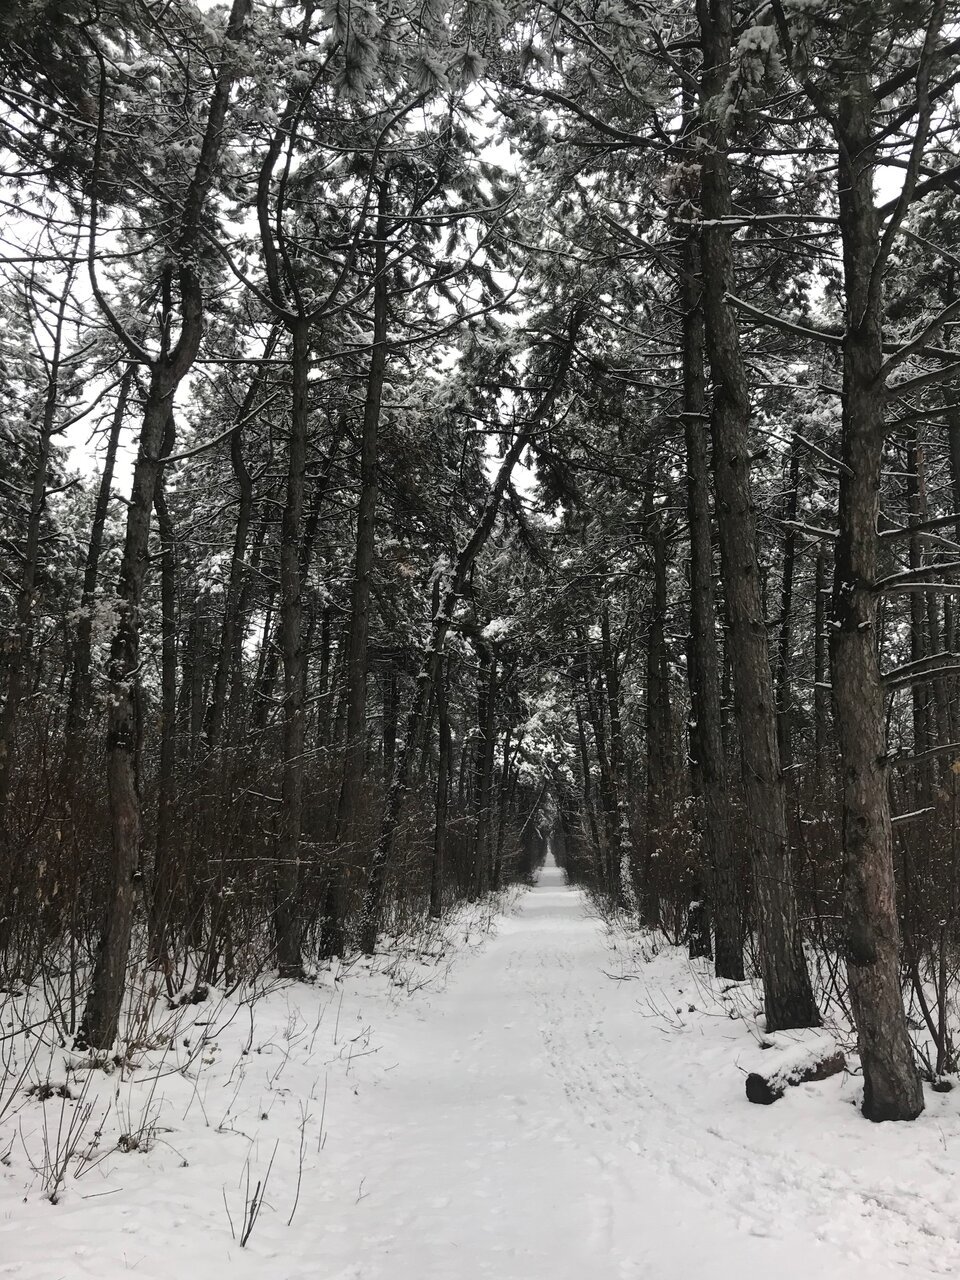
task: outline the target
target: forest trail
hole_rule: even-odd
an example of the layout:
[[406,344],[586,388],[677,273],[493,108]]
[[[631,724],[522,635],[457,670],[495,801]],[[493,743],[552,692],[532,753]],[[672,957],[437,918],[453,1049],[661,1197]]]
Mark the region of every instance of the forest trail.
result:
[[[431,998],[432,1010],[408,1004],[402,1017],[419,1018],[417,1029],[394,1027],[404,1045],[396,1071],[383,1078],[368,1118],[370,1136],[353,1174],[364,1179],[352,1226],[329,1255],[321,1245],[316,1276],[345,1280],[591,1280],[686,1280],[698,1276],[803,1280],[855,1276],[869,1262],[872,1276],[957,1274],[959,1257],[954,1171],[944,1168],[943,1200],[927,1214],[923,1197],[910,1189],[910,1162],[887,1167],[891,1145],[908,1148],[906,1126],[871,1127],[844,1101],[845,1136],[795,1139],[804,1122],[802,1098],[786,1100],[773,1109],[749,1106],[727,1042],[713,1071],[706,1037],[670,1033],[633,984],[608,974],[616,960],[582,892],[568,887],[551,860],[513,918],[505,919],[481,953],[458,961],[446,990]],[[729,1102],[717,1107],[718,1072]]]
[[[425,958],[412,970],[368,972],[357,964],[340,979],[275,987],[254,1006],[198,1004],[169,1046],[124,1077],[96,1074],[94,1117],[106,1133],[151,1124],[151,1139],[138,1151],[109,1150],[51,1206],[39,1194],[32,1174],[42,1151],[42,1110],[28,1101],[9,1126],[0,1174],[0,1275],[26,1280],[111,1280],[132,1275],[148,1280],[434,1280],[849,1280],[960,1275],[960,1092],[928,1096],[928,1110],[914,1125],[871,1125],[859,1115],[853,1076],[800,1087],[772,1107],[752,1107],[744,1097],[742,1069],[756,1053],[752,988],[739,993],[745,1017],[730,1017],[704,963],[666,946],[642,962],[614,936],[551,862],[477,946],[450,950]],[[246,1248],[240,1249],[245,1200],[263,1179],[262,1209]],[[204,1029],[202,1060],[185,1047]],[[48,1141],[62,1104],[48,1102]]]

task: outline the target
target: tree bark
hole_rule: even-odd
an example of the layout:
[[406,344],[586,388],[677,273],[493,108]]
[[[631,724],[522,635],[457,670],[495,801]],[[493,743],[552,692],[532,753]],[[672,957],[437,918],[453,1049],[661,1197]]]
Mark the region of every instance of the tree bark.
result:
[[438,721],[439,747],[439,757],[436,792],[435,826],[429,897],[429,913],[431,918],[440,919],[443,912],[443,894],[449,799],[449,785],[452,751],[452,745],[447,696],[447,684],[450,658],[444,658],[439,666],[435,694]]
[[828,773],[827,746],[829,735],[829,709],[830,701],[828,655],[827,617],[828,572],[829,554],[827,549],[822,543],[817,549],[815,562],[814,649],[814,738],[815,768],[818,791],[822,793]]
[[280,555],[280,644],[283,674],[283,723],[281,809],[277,849],[276,900],[275,921],[278,965],[281,977],[299,977],[301,972],[301,930],[298,899],[300,844],[302,824],[305,732],[302,576],[300,562],[300,542],[303,530],[304,495],[309,407],[308,391],[310,323],[302,319],[291,323],[292,349],[292,394],[286,492],[281,524]]
[[877,528],[884,428],[881,273],[877,268],[880,228],[873,187],[875,155],[872,89],[867,71],[855,63],[870,56],[866,48],[845,71],[835,124],[839,155],[838,186],[845,292],[839,537],[836,544],[830,644],[833,697],[842,766],[842,804],[844,855],[844,935],[850,995],[864,1075],[864,1114],[872,1120],[913,1119],[923,1110],[923,1096],[904,1017],[899,974],[899,929],[895,899],[893,847],[883,697],[878,656],[876,577],[878,544]]
[[694,782],[703,806],[703,857],[708,873],[708,897],[714,932],[714,960],[717,977],[740,981],[744,978],[741,904],[737,880],[720,685],[720,665],[714,592],[708,444],[703,320],[698,251],[689,236],[684,246],[681,278],[683,319],[684,436],[687,465],[687,506],[690,546],[690,661],[689,666]]
[[782,768],[790,768],[793,756],[793,699],[791,654],[793,631],[793,600],[797,545],[797,531],[795,527],[799,509],[800,447],[794,439],[791,443],[789,458],[789,479],[784,514],[786,531],[784,541],[780,603],[780,613],[775,682],[777,694],[778,720],[778,736]]
[[[496,827],[493,847],[491,889],[497,893],[503,886],[504,853],[506,836],[507,816],[510,801],[516,782],[515,757],[511,754],[513,739],[513,725],[508,721],[504,733],[497,799]],[[517,753],[521,744],[518,740]]]
[[596,885],[599,892],[609,892],[609,888],[604,857],[604,849],[598,822],[593,794],[592,769],[582,707],[579,697],[575,696],[574,704],[577,722],[577,738],[578,742],[584,813],[587,825],[591,848],[596,866]]
[[612,903],[619,908],[625,906],[621,870],[620,828],[616,786],[607,745],[605,710],[605,690],[602,672],[592,673],[590,653],[586,638],[582,636],[582,676],[587,717],[593,734],[598,770],[598,789],[603,819],[604,887]]
[[[180,334],[171,351],[169,345],[174,309],[170,298],[173,265],[163,268],[161,350],[150,362],[150,379],[133,478],[117,594],[119,618],[111,646],[109,707],[106,744],[108,788],[114,855],[106,913],[97,951],[92,983],[76,1043],[107,1049],[117,1036],[140,872],[141,812],[137,773],[141,735],[139,655],[141,602],[147,565],[151,516],[158,478],[162,470],[161,445],[177,388],[191,369],[198,353],[203,331],[203,287],[194,262],[203,220],[223,143],[230,96],[237,72],[237,50],[253,0],[234,0],[228,19],[198,158],[185,198],[174,254],[180,293],[179,302]],[[117,323],[93,277],[94,294],[116,329]],[[120,329],[124,341],[138,361],[147,354]]]
[[110,873],[110,891],[94,967],[92,984],[77,1036],[77,1047],[109,1048],[117,1036],[136,901],[141,878],[141,813],[139,789],[139,753],[142,730],[140,712],[140,610],[147,567],[151,516],[162,465],[161,451],[171,412],[173,394],[179,381],[163,362],[152,370],[133,479],[117,592],[119,619],[111,646],[108,672],[110,689],[106,743],[108,792],[110,805],[114,858]]
[[[623,888],[626,874],[628,881],[632,874],[631,830],[627,800],[627,764],[626,747],[621,714],[620,674],[617,655],[612,640],[609,605],[606,599],[601,606],[600,626],[601,632],[601,651],[607,707],[610,725],[610,767],[616,816],[618,865],[616,883],[619,889],[620,905],[624,904]],[[649,885],[656,899],[656,880],[650,880]],[[659,907],[653,907],[652,914],[659,918]]]
[[727,153],[726,116],[721,103],[731,70],[732,10],[731,0],[697,0],[703,62],[702,103],[702,212],[701,251],[705,332],[713,385],[711,424],[721,562],[730,629],[729,641],[741,744],[746,808],[750,818],[749,835],[767,1030],[818,1025],[819,1017],[804,956],[793,881],[776,718],[776,703],[762,602],[750,473],[749,424],[751,409],[735,311],[726,299],[735,282],[730,225],[733,209]]
[[[164,477],[160,471],[154,500],[160,545],[161,646],[161,719],[157,787],[157,807],[154,869],[151,899],[151,951],[153,956],[162,958],[165,950],[170,911],[176,896],[173,844],[176,802],[177,724],[177,603],[175,531],[166,500]],[[169,413],[162,449],[164,457],[172,452],[175,431],[172,413]]]
[[647,800],[646,856],[641,918],[648,927],[655,928],[661,924],[661,915],[659,863],[665,839],[669,832],[673,775],[672,724],[665,632],[667,603],[666,540],[658,515],[652,509],[648,515],[648,536],[653,562],[652,598],[648,631],[646,673]]
[[[338,849],[349,848],[355,833],[366,755],[369,613],[372,575],[376,545],[376,510],[379,488],[378,467],[381,406],[386,373],[389,285],[387,273],[387,246],[389,207],[387,179],[378,181],[378,204],[375,237],[372,344],[367,378],[361,436],[359,492],[350,621],[346,662],[344,767],[338,801],[336,828]],[[330,888],[326,898],[319,953],[324,959],[342,953],[345,943],[345,868],[339,860],[329,867]]]
[[473,843],[475,896],[480,897],[491,887],[491,823],[497,677],[497,661],[483,642],[474,642],[478,658],[476,712],[476,736],[474,744],[474,781],[473,788],[474,822]]

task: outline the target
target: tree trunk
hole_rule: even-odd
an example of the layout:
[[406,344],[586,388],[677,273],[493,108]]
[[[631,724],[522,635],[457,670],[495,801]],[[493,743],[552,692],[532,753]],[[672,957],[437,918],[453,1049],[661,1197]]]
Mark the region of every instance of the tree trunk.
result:
[[[913,750],[916,755],[924,754],[934,743],[930,682],[921,680],[912,685]],[[925,518],[921,496],[920,463],[916,425],[908,428],[906,454],[906,484],[908,504],[908,519],[911,526],[918,524]],[[910,658],[912,663],[919,663],[933,651],[928,646],[927,620],[925,606],[926,596],[919,592],[911,592],[909,597],[910,619]],[[933,796],[935,770],[933,758],[919,762],[916,766],[916,801],[921,805],[929,804]],[[923,564],[923,551],[920,535],[914,532],[909,539],[909,565],[911,570],[919,570]]]
[[[604,601],[601,607],[601,645],[604,681],[610,727],[610,761],[618,835],[618,867],[617,880],[622,906],[623,902],[624,870],[629,880],[632,875],[631,829],[627,801],[627,766],[626,749],[621,714],[620,676],[617,654],[613,646],[608,602]],[[655,880],[649,886],[655,891]],[[660,912],[657,908],[654,913],[658,917]]]
[[577,722],[577,732],[582,783],[583,803],[593,853],[597,869],[597,889],[602,892],[609,892],[609,887],[607,881],[603,846],[596,816],[591,775],[591,763],[584,722],[583,713],[579,698],[575,696],[575,707]]
[[[151,898],[151,953],[154,958],[163,958],[170,921],[170,911],[176,899],[176,889],[173,853],[176,801],[177,723],[177,604],[175,531],[167,506],[163,472],[159,473],[154,501],[160,545],[161,645],[161,720],[157,788],[157,807],[154,870]],[[162,449],[164,457],[172,453],[175,430],[172,411],[168,417]]]
[[647,927],[656,928],[661,922],[659,861],[665,839],[669,833],[673,767],[672,724],[665,632],[667,601],[666,558],[666,540],[657,514],[651,510],[648,515],[648,535],[653,561],[653,579],[646,662],[647,816],[645,873],[641,917]]
[[830,702],[827,628],[828,550],[822,543],[817,549],[815,565],[814,650],[814,738],[815,766],[818,793],[822,793],[828,773],[827,746],[829,734],[829,706]]
[[[175,393],[197,358],[203,331],[203,289],[194,261],[203,218],[224,140],[226,117],[237,67],[237,52],[252,0],[233,0],[198,158],[185,198],[175,250],[181,329],[172,351],[169,347],[173,318],[171,297],[172,263],[162,269],[161,353],[150,364],[150,379],[133,478],[117,593],[119,618],[112,642],[109,667],[110,689],[106,742],[108,787],[114,856],[104,923],[95,960],[92,985],[79,1029],[77,1043],[106,1049],[115,1040],[119,1023],[140,869],[141,814],[137,772],[141,737],[139,655],[141,601],[147,565],[152,507],[163,463],[160,452]],[[123,335],[138,360],[145,358],[141,347]],[[106,305],[94,281],[96,301]]]
[[162,466],[161,451],[170,416],[176,382],[160,364],[152,370],[135,466],[117,592],[119,619],[110,650],[108,716],[106,741],[108,790],[113,840],[113,861],[110,878],[111,887],[94,967],[93,981],[77,1036],[77,1047],[108,1048],[116,1039],[124,990],[137,891],[141,880],[141,816],[138,775],[141,734],[139,669],[140,665],[140,613],[148,556],[151,515]]
[[382,702],[383,710],[382,723],[383,777],[388,780],[392,778],[396,751],[399,710],[399,676],[395,656],[391,653],[383,664],[382,687]]
[[769,657],[756,545],[756,519],[752,500],[748,427],[751,408],[735,313],[726,296],[735,283],[730,224],[733,212],[724,117],[720,103],[731,71],[732,0],[697,0],[703,60],[702,119],[704,142],[701,171],[703,227],[701,237],[705,334],[713,382],[711,425],[721,559],[730,630],[729,641],[741,744],[746,807],[750,818],[750,842],[767,1030],[817,1025],[819,1017],[804,956],[793,881],[776,718],[776,700]]
[[703,807],[703,858],[709,875],[708,897],[714,930],[714,960],[717,977],[740,981],[744,978],[741,904],[737,879],[720,686],[720,666],[714,593],[707,424],[703,320],[699,276],[699,258],[694,240],[687,238],[682,266],[684,417],[684,435],[687,465],[687,505],[690,545],[690,651],[689,676],[694,755],[692,770]]
[[323,608],[321,615],[320,646],[320,658],[317,681],[317,713],[316,734],[318,747],[325,751],[329,744],[333,682],[331,678],[331,610],[329,605]]
[[[254,375],[234,419],[234,425],[230,435],[230,455],[231,467],[237,488],[238,506],[233,545],[211,696],[204,715],[204,734],[208,751],[215,751],[220,745],[225,718],[230,675],[238,659],[238,648],[242,643],[244,616],[242,605],[243,587],[248,574],[246,558],[254,505],[254,483],[243,454],[243,428],[256,406],[267,376],[265,366]],[[276,348],[279,329],[273,329],[265,347],[262,360],[269,361]]]
[[899,929],[895,901],[894,868],[883,697],[878,658],[877,599],[874,589],[877,565],[877,526],[884,428],[884,389],[882,379],[882,285],[876,263],[881,235],[873,188],[875,154],[872,92],[867,72],[855,67],[844,75],[836,122],[839,157],[838,185],[845,291],[840,497],[830,640],[833,697],[842,768],[842,804],[844,855],[844,932],[849,988],[864,1075],[864,1114],[872,1120],[913,1119],[923,1108],[923,1096],[904,1017],[899,974]]
[[593,734],[598,770],[598,789],[603,819],[604,887],[612,902],[617,908],[625,906],[621,873],[620,827],[616,787],[607,746],[605,715],[605,691],[602,672],[593,675],[590,668],[590,655],[584,637],[583,662],[584,694],[588,718]]
[[[269,625],[265,626],[254,687],[256,695],[253,723],[257,732],[262,732],[268,723],[276,681],[282,665],[282,617],[278,617],[276,628],[272,627],[272,599],[264,612]],[[299,571],[301,584],[307,580],[314,543],[333,467],[339,448],[339,440],[335,438],[315,483],[309,509],[298,540]],[[309,321],[293,322],[310,325]]]
[[[347,848],[354,838],[362,783],[365,770],[368,664],[369,606],[376,545],[376,509],[379,489],[378,464],[381,405],[387,365],[388,281],[387,269],[388,191],[386,179],[378,183],[378,210],[376,229],[372,343],[363,412],[360,459],[360,481],[349,635],[347,646],[345,706],[346,713],[344,766],[337,810],[337,846]],[[330,887],[325,904],[319,954],[325,958],[342,953],[344,946],[345,898],[344,867],[336,862],[329,867]]]
[[452,750],[452,741],[448,711],[447,686],[450,658],[445,658],[439,666],[435,694],[438,720],[439,746],[439,759],[436,791],[435,831],[430,883],[429,912],[431,918],[440,919],[443,912],[443,891],[449,797],[449,784]]
[[[497,817],[492,863],[492,877],[491,886],[494,892],[498,892],[502,887],[507,815],[511,795],[516,782],[515,755],[511,755],[513,739],[513,726],[509,721],[504,731],[501,766],[498,790]],[[518,754],[523,734],[517,744],[516,751]]]
[[93,611],[96,600],[103,540],[120,435],[126,413],[133,376],[133,368],[128,368],[122,377],[107,439],[102,473],[100,479],[84,564],[83,581],[77,629],[73,649],[65,728],[65,771],[67,803],[72,807],[75,799],[74,792],[83,756],[83,735],[90,704],[90,674],[92,655]]
[[495,713],[496,681],[496,662],[485,644],[475,640],[474,645],[478,657],[476,684],[476,717],[473,750],[473,872],[474,896],[479,897],[490,888],[490,830],[493,757],[493,720]]
[[782,769],[790,768],[793,755],[793,702],[791,653],[793,630],[793,600],[797,545],[797,531],[795,527],[799,509],[800,453],[798,442],[791,441],[789,460],[789,479],[785,507],[785,534],[782,567],[779,631],[776,664],[776,683],[778,714],[778,735]]
[[292,349],[292,397],[286,495],[281,524],[280,555],[280,645],[283,673],[283,726],[281,808],[277,855],[276,895],[276,932],[278,965],[281,977],[299,977],[301,972],[301,928],[299,918],[299,866],[303,800],[305,724],[302,578],[300,559],[300,542],[303,531],[304,492],[309,411],[308,391],[310,323],[302,319],[291,323]]

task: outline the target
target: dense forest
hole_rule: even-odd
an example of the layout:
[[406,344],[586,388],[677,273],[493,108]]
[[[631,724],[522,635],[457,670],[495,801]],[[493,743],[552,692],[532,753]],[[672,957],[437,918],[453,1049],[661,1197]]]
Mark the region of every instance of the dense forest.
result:
[[270,968],[294,980],[344,956],[370,954],[458,906],[529,878],[547,849],[599,907],[713,959],[719,978],[761,977],[767,1030],[815,1026],[834,1007],[855,1025],[869,1119],[914,1119],[923,1109],[922,1086],[954,1071],[960,955],[960,472],[959,9],[945,0],[546,0],[417,0],[236,0],[227,8],[178,0],[7,0],[0,13],[2,261],[0,367],[0,984],[55,984],[54,1019],[77,1048],[111,1050],[132,976],[153,971],[171,1003]]

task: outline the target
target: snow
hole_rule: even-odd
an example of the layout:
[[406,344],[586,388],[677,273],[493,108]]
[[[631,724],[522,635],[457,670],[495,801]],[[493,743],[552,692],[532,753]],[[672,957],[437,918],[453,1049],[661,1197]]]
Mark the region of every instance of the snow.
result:
[[517,623],[514,618],[495,617],[481,630],[481,638],[488,642],[498,643],[507,638]]
[[802,1073],[836,1054],[840,1048],[835,1037],[830,1032],[819,1029],[803,1029],[791,1031],[764,1034],[754,1055],[741,1055],[739,1062],[740,1068],[768,1075],[771,1069],[771,1059],[776,1059],[776,1076],[787,1081],[793,1080]]
[[[186,1010],[170,1044],[145,1051],[135,1071],[67,1073],[67,1054],[54,1047],[43,1069],[78,1092],[84,1077],[102,1138],[81,1176],[69,1173],[58,1205],[44,1200],[40,1179],[44,1127],[53,1146],[61,1114],[77,1117],[80,1100],[21,1098],[0,1125],[0,1275],[34,1280],[97,1277],[296,1280],[688,1280],[692,1276],[790,1280],[948,1276],[960,1274],[960,1120],[957,1095],[928,1093],[926,1114],[915,1124],[872,1126],[860,1116],[855,1075],[799,1086],[771,1107],[753,1107],[744,1096],[744,1073],[763,1052],[752,984],[716,984],[704,962],[690,962],[675,948],[638,943],[604,925],[552,864],[480,945],[459,920],[460,954],[434,952],[374,971],[355,965],[337,977],[272,989],[250,1005],[216,997]],[[230,1234],[241,1235],[245,1202],[260,1181],[264,1200],[245,1249]],[[140,1127],[148,1151],[116,1151],[117,1135]],[[797,1053],[817,1038],[798,1036]]]

